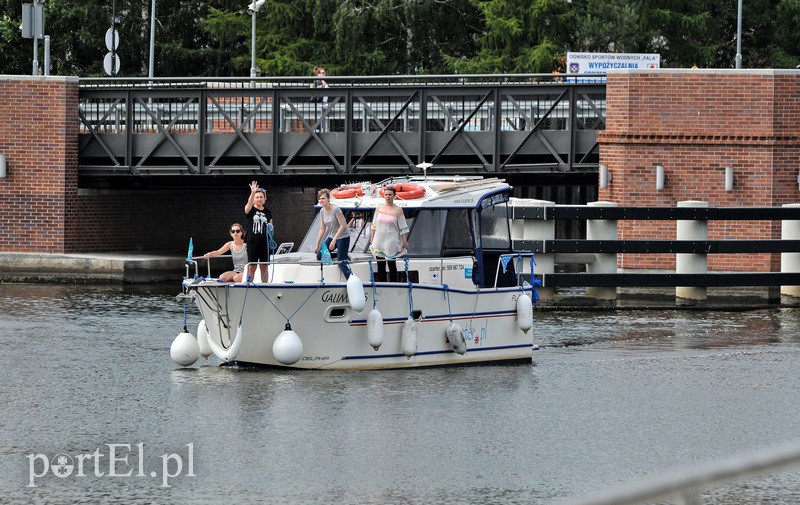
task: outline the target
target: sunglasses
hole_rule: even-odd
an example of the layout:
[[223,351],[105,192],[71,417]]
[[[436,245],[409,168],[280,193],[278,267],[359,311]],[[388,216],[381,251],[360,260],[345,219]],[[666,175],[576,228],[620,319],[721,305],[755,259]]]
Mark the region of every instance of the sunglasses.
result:
[[243,231],[240,229],[232,229],[231,228],[230,233],[240,233]]

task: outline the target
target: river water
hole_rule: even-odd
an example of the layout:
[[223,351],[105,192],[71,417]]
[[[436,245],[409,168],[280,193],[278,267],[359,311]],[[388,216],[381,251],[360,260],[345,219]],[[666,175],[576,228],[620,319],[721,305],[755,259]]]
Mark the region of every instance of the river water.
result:
[[[0,502],[180,502],[385,504],[390,503],[555,503],[685,467],[800,438],[800,309],[779,309],[736,312],[674,311],[536,312],[534,326],[541,347],[530,365],[368,372],[255,371],[216,367],[213,359],[182,370],[170,361],[169,345],[183,325],[183,308],[174,301],[179,285],[164,287],[0,285],[1,394],[5,404],[0,412]],[[800,503],[800,467],[718,488],[703,493],[703,503]],[[189,326],[196,328],[199,313],[189,309]]]

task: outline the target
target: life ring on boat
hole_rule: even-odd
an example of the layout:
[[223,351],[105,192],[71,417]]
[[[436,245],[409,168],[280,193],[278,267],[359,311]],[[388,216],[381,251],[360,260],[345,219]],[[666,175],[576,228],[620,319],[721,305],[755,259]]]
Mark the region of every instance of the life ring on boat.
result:
[[352,198],[356,196],[363,196],[364,194],[363,190],[361,185],[345,185],[347,186],[342,186],[331,191],[331,196],[338,199],[343,199]]
[[[423,187],[416,184],[405,183],[386,186],[395,188],[397,197],[406,200],[419,198],[425,195],[425,190]],[[384,196],[384,187],[380,191],[380,195]]]

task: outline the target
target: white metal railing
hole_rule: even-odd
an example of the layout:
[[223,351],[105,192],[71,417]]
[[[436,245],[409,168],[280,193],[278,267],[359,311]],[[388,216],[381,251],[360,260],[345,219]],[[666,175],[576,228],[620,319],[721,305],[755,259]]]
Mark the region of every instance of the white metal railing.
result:
[[[469,256],[459,256],[455,257],[408,257],[411,262],[439,262],[439,268],[438,285],[442,286],[444,282],[445,265],[449,262],[459,265],[458,260],[462,261]],[[211,278],[211,268],[210,264],[212,259],[221,258],[230,258],[230,255],[221,255],[208,258],[202,256],[193,256],[190,262],[188,258],[185,263],[186,273],[186,278],[191,278],[191,266],[194,265],[194,278],[199,277],[199,262],[196,260],[206,259],[207,271],[207,278]],[[326,266],[332,265],[338,267],[341,262],[333,259],[330,263],[324,263],[318,259],[310,263],[301,261],[293,262],[299,264],[303,264],[307,266],[318,265],[322,275],[322,269]],[[287,262],[279,261],[270,261],[268,262],[248,262],[245,268],[245,274],[247,274],[251,265],[259,266],[264,265],[265,270],[278,264],[287,264]],[[357,258],[345,260],[348,265],[363,265],[375,260],[372,258]],[[523,253],[523,256],[529,257],[534,255],[528,253]],[[519,256],[515,253],[510,255],[515,257]],[[402,261],[402,257],[394,259]],[[399,269],[397,274],[403,274]],[[495,281],[495,288],[497,283],[497,278]]]
[[726,460],[693,466],[638,483],[623,486],[619,488],[597,492],[577,500],[565,502],[571,505],[639,505],[666,498],[676,497],[690,504],[699,503],[699,493],[705,489],[721,484],[754,476],[766,472],[774,471],[788,466],[800,464],[800,440],[752,452],[741,454]]

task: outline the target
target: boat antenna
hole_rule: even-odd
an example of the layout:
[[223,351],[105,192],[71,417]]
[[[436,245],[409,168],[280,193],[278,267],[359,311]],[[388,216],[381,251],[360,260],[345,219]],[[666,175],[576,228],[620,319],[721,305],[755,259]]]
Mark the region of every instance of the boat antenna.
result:
[[427,169],[433,166],[433,164],[428,162],[423,162],[416,165],[417,168],[422,169],[424,176],[424,181],[426,184],[428,183],[427,178]]

